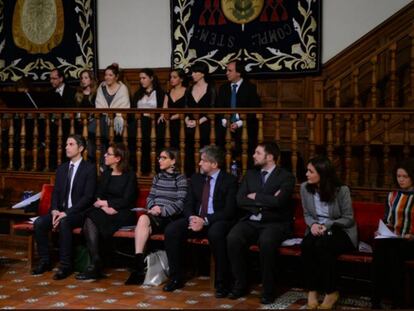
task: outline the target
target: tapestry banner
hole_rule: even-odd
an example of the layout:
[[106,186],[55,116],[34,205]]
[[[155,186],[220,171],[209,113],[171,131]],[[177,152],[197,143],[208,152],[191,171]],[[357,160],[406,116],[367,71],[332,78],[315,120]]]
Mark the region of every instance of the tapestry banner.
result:
[[96,0],[0,0],[0,83],[4,85],[13,83],[24,77],[28,77],[35,82],[43,82],[48,80],[50,69],[58,68],[65,72],[68,81],[77,80],[81,71],[85,69],[97,71],[96,4]]
[[172,66],[176,68],[182,68],[188,71],[192,64],[198,61],[205,62],[209,67],[210,73],[219,75],[225,73],[225,67],[228,62],[235,59],[242,60],[245,65],[245,70],[257,76],[272,74],[301,74],[318,73],[321,68],[321,0],[171,0],[172,50]]

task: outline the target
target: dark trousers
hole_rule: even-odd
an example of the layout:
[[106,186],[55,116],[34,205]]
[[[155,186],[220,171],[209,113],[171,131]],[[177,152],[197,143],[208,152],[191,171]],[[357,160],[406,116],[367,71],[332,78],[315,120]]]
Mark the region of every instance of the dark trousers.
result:
[[247,262],[249,246],[254,244],[258,244],[260,248],[260,256],[261,276],[263,287],[263,295],[274,298],[276,271],[277,273],[277,249],[280,244],[291,235],[291,225],[289,222],[283,223],[265,223],[248,220],[242,220],[235,225],[227,236],[227,247],[234,280],[237,288],[243,290],[247,288],[247,271],[249,271],[249,267]]
[[410,241],[402,239],[376,239],[374,243],[372,269],[372,275],[373,293],[372,298],[374,303],[378,303],[384,296],[390,296],[394,306],[402,306],[404,299],[404,261],[414,258],[414,241]]
[[[60,266],[63,268],[71,268],[72,244],[72,229],[83,226],[83,217],[79,214],[67,216],[60,220],[60,223],[58,228],[59,240],[59,250]],[[52,215],[49,213],[36,219],[34,226],[35,238],[40,259],[40,262],[50,263],[48,234],[52,229]]]
[[210,247],[215,260],[216,268],[216,278],[215,282],[216,286],[220,283],[226,285],[229,279],[227,276],[229,269],[226,245],[226,236],[231,227],[231,223],[227,221],[217,221],[210,225],[205,227],[201,232],[194,232],[188,229],[188,220],[184,218],[181,218],[167,225],[165,229],[165,247],[169,263],[170,277],[177,280],[183,280],[184,276],[183,265],[184,260],[183,249],[187,238],[202,238],[207,237],[209,242]]
[[301,247],[303,266],[305,278],[305,285],[308,290],[325,292],[329,294],[337,290],[337,257],[341,254],[354,249],[354,247],[349,237],[343,230],[336,228],[332,228],[331,233],[333,234],[326,234],[322,236],[315,236],[310,233],[305,236],[302,242]]

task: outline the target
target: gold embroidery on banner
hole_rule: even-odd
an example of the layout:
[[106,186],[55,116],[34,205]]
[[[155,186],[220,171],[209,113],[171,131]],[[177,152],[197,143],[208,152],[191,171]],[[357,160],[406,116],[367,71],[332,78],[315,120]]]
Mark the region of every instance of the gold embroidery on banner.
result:
[[13,38],[16,45],[32,54],[40,53],[45,54],[57,46],[62,42],[64,31],[64,13],[62,0],[17,0],[13,15],[13,24],[12,28]]
[[238,24],[246,24],[252,21],[258,17],[262,10],[264,5],[264,0],[221,0],[221,4],[222,10],[226,18],[232,22]]

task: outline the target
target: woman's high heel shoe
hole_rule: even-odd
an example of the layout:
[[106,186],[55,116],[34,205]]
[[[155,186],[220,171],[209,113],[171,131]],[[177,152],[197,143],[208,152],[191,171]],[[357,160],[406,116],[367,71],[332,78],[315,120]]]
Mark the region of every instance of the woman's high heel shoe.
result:
[[308,309],[313,310],[317,309],[319,305],[318,298],[318,293],[315,291],[309,291],[308,296],[308,301],[306,307]]
[[337,291],[334,292],[326,295],[321,305],[320,305],[318,309],[334,309],[337,302],[338,302],[339,298],[339,292]]

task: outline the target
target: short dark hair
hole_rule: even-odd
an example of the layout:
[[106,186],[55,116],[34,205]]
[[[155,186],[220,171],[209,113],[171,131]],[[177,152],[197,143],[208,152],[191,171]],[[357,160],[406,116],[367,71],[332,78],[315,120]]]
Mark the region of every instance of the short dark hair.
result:
[[175,160],[175,171],[180,165],[180,159],[178,150],[175,148],[164,148],[160,151],[160,155],[163,152],[165,152],[171,160]]
[[66,78],[65,74],[61,69],[57,68],[53,68],[51,71],[51,72],[55,71],[57,73],[58,77],[63,79],[63,82],[65,82]]
[[85,148],[82,151],[82,152],[86,150],[87,146],[87,142],[86,142],[85,138],[80,135],[76,134],[70,134],[67,138],[67,139],[71,138],[75,140],[78,146],[81,146]]
[[396,165],[394,172],[394,180],[395,184],[399,187],[399,186],[396,175],[398,169],[402,169],[406,171],[412,182],[414,183],[414,159],[406,159]]
[[214,145],[206,145],[208,146],[204,146],[200,151],[200,154],[205,154],[206,157],[209,162],[215,162],[217,163],[219,168],[222,168],[224,165],[224,153],[221,148],[218,147]]
[[335,168],[332,162],[325,156],[317,156],[308,160],[308,164],[312,164],[320,177],[319,187],[314,184],[307,184],[306,188],[310,193],[315,194],[316,191],[318,191],[320,198],[321,202],[331,202],[335,199],[337,192],[338,188],[343,185],[337,176]]
[[245,75],[245,65],[243,61],[235,59],[228,63],[234,63],[235,65],[235,69],[237,73],[239,73],[241,77],[244,77]]
[[118,169],[124,173],[130,170],[129,161],[129,153],[128,149],[125,145],[124,143],[113,143],[107,148],[112,148],[115,157],[120,157],[120,160],[117,165]]
[[260,146],[264,148],[265,153],[273,155],[274,160],[276,163],[280,155],[280,149],[277,143],[276,142],[272,142],[268,141],[270,142],[263,142],[258,144],[258,146]]
[[177,69],[172,69],[170,72],[170,76],[172,72],[176,72],[178,76],[182,81],[182,86],[188,87],[188,77],[184,70],[180,68],[175,68]]

